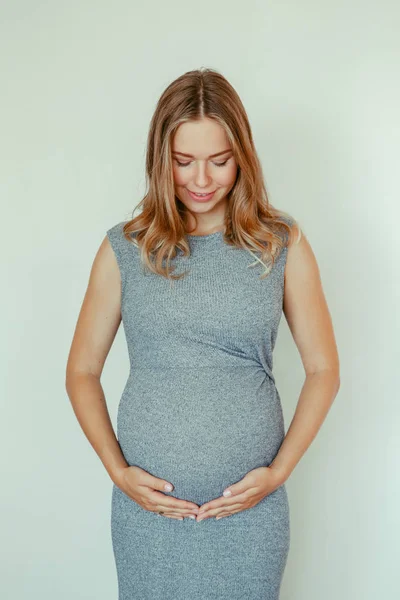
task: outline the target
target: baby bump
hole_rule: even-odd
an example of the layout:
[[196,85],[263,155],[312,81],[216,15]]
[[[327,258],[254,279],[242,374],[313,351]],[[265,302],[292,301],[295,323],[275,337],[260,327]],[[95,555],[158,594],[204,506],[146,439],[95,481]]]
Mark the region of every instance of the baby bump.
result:
[[117,435],[121,449],[128,464],[139,466],[153,475],[168,480],[175,486],[170,495],[201,504],[221,495],[225,487],[239,480],[251,469],[270,464],[278,451],[284,436],[284,425],[280,399],[275,385],[262,369],[251,367],[219,369],[193,369],[142,369],[132,372],[127,382],[118,408]]

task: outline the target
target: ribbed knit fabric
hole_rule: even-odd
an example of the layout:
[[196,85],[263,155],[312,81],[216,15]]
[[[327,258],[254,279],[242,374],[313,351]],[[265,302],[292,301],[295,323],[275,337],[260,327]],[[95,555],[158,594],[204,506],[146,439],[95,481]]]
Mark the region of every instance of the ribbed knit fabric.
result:
[[[126,461],[172,483],[174,490],[164,494],[201,504],[220,497],[226,487],[240,480],[252,469],[269,465],[277,454],[285,434],[281,402],[273,374],[273,351],[281,317],[287,248],[283,249],[270,274],[264,279],[258,278],[264,271],[264,265],[248,266],[256,260],[247,250],[225,245],[222,231],[203,236],[187,236],[192,254],[185,259],[180,252],[176,261],[177,273],[189,270],[184,278],[172,283],[163,277],[146,271],[140,261],[139,249],[123,237],[121,221],[106,232],[122,274],[121,312],[130,360],[130,372],[118,407],[117,437]],[[111,531],[118,578],[119,600],[277,600],[289,550],[290,537],[288,497],[284,484],[253,507],[217,520],[213,517],[200,522],[187,518],[182,521],[168,518],[146,510],[113,485],[111,507]]]

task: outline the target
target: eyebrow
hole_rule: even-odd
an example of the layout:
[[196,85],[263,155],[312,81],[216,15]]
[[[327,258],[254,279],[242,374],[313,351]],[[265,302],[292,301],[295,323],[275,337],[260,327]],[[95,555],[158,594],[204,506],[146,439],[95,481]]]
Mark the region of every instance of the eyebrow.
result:
[[[229,148],[225,150],[211,155],[207,158],[213,158],[227,153],[232,151],[233,150]],[[195,158],[193,155],[181,152],[176,151],[172,151],[172,154],[177,154],[190,158]]]

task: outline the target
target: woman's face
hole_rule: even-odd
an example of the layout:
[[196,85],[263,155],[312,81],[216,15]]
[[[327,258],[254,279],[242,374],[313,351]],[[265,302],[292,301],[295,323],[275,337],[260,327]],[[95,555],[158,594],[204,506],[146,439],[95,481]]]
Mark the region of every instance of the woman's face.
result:
[[[206,229],[223,223],[227,202],[227,195],[234,185],[237,174],[237,165],[224,129],[216,122],[205,117],[200,121],[190,121],[182,124],[178,127],[172,142],[173,173],[176,195],[190,213],[194,213],[200,228]],[[196,197],[189,193],[212,194],[204,197]]]

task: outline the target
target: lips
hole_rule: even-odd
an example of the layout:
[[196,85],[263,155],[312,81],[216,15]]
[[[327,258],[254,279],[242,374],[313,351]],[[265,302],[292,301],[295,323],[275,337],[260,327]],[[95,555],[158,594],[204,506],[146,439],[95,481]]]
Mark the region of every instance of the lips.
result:
[[207,201],[212,198],[215,192],[211,192],[208,194],[204,196],[197,196],[196,193],[192,192],[193,191],[188,190],[188,192],[193,199],[197,201]]
[[207,193],[203,192],[196,192],[191,190],[187,190],[190,191],[192,193],[199,195],[209,195],[213,193],[212,191]]

